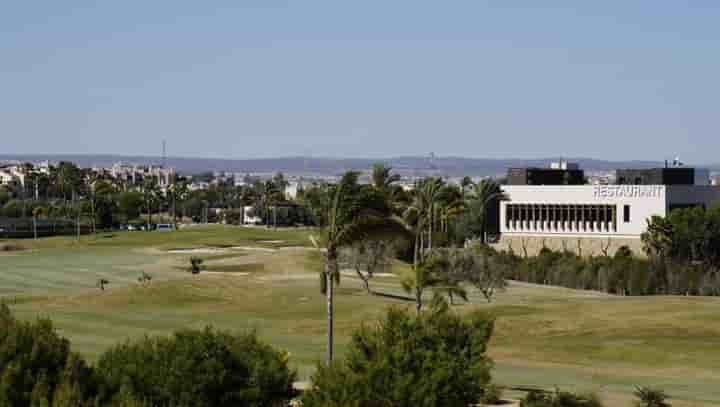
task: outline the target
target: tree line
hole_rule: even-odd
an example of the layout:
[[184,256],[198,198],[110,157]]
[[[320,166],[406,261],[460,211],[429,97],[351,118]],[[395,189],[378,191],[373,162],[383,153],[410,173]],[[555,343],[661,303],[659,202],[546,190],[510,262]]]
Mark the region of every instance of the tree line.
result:
[[504,270],[505,278],[520,281],[579,289],[594,290],[617,295],[671,295],[720,296],[720,205],[707,209],[700,207],[674,209],[665,217],[655,216],[648,220],[647,230],[641,237],[644,249],[644,257],[625,246],[619,248],[613,256],[606,255],[583,257],[571,251],[554,251],[544,248],[535,256],[521,256],[511,251],[498,252],[489,248],[483,248],[493,267]]
[[202,189],[190,189],[191,178],[175,175],[161,188],[158,177],[148,176],[136,183],[113,177],[107,173],[79,167],[70,162],[61,162],[56,165],[50,165],[48,173],[39,171],[31,163],[23,164],[23,171],[26,175],[23,185],[0,185],[0,218],[12,219],[18,229],[30,230],[40,228],[43,235],[56,228],[48,226],[69,221],[91,231],[109,228],[123,224],[144,224],[148,229],[156,222],[177,223],[181,221],[243,223],[247,206],[251,208],[247,215],[259,218],[262,223],[269,226],[303,224],[311,223],[312,218],[302,206],[288,200],[285,195],[288,182],[282,173],[277,173],[269,180],[249,179],[249,184],[239,185],[227,180],[219,180]]
[[[494,329],[494,317],[481,311],[462,316],[454,313],[442,297],[435,297],[425,313],[416,315],[401,308],[390,308],[378,321],[364,325],[354,331],[345,356],[329,365],[318,364],[308,389],[301,394],[293,387],[298,374],[290,366],[290,354],[260,341],[255,333],[233,334],[208,328],[200,330],[182,330],[165,337],[147,337],[118,344],[102,353],[95,364],[90,364],[72,350],[70,341],[60,336],[49,319],[42,319],[32,322],[18,321],[5,304],[0,304],[0,405],[19,407],[69,407],[240,406],[255,407],[301,405],[305,407],[384,406],[413,407],[489,405],[502,404],[503,389],[492,382],[493,361],[487,355],[488,345]],[[597,395],[533,389],[521,401],[521,407],[603,407]],[[639,407],[669,407],[668,396],[660,390],[638,387],[636,393]]]

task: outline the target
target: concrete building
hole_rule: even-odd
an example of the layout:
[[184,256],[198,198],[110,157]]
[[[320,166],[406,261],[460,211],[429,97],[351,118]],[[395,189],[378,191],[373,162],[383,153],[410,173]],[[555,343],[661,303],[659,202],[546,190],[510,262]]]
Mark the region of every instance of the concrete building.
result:
[[[711,186],[705,177],[696,178],[696,171],[678,171],[668,176],[664,174],[666,169],[655,169],[642,172],[619,170],[618,175],[630,176],[635,181],[635,175],[639,174],[637,185],[507,185],[502,187],[507,198],[500,203],[500,237],[497,248],[535,253],[543,247],[561,250],[583,250],[583,254],[599,254],[612,251],[625,244],[638,254],[642,251],[640,236],[646,230],[647,220],[654,216],[665,216],[674,209],[696,206],[709,207],[720,202],[720,187]],[[673,184],[652,184],[659,175],[661,181],[674,180]]]

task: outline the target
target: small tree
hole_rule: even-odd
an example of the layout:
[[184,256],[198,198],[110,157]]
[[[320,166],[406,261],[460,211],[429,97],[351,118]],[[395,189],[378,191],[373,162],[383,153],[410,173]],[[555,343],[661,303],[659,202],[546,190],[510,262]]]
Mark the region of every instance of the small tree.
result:
[[671,407],[671,404],[666,401],[669,398],[668,395],[661,390],[638,386],[633,394],[639,399],[634,403],[636,407]]
[[109,284],[109,282],[108,280],[104,278],[100,278],[97,282],[97,287],[104,291],[107,284]]
[[384,272],[391,266],[395,253],[393,241],[379,239],[377,240],[361,240],[346,248],[341,249],[340,254],[340,262],[352,268],[363,283],[364,287],[368,293],[374,294],[370,287],[370,281],[376,273]]
[[152,276],[144,271],[143,270],[138,278],[138,282],[142,285],[145,285],[150,283],[152,280]]
[[203,330],[188,330],[177,332],[171,337],[147,337],[136,342],[116,346],[102,354],[98,362],[97,369],[109,393],[115,395],[112,405],[139,406],[246,406],[251,407],[274,406],[285,406],[295,394],[292,386],[297,374],[288,367],[288,355],[261,342],[254,333],[243,335],[233,335],[207,328]]
[[201,258],[194,256],[190,258],[190,266],[189,271],[194,275],[195,275],[199,274],[201,270],[201,266],[204,262],[205,261]]
[[438,257],[431,257],[421,263],[414,266],[412,273],[407,275],[401,280],[401,284],[404,290],[408,293],[414,294],[416,306],[416,312],[419,314],[422,310],[424,304],[423,301],[424,292],[445,282],[439,272],[444,266],[443,260]]
[[507,265],[502,259],[499,259],[499,255],[490,254],[484,250],[479,254],[473,255],[472,260],[467,262],[467,266],[462,270],[457,271],[456,278],[467,281],[477,288],[483,295],[488,302],[492,302],[496,292],[505,290],[507,283],[505,278]]
[[354,333],[346,359],[327,366],[320,365],[312,378],[312,388],[305,393],[302,401],[304,407],[329,406],[392,406],[399,407],[432,406],[465,406],[477,404],[485,393],[490,380],[491,361],[485,354],[494,326],[493,319],[483,314],[476,313],[464,318],[452,313],[442,297],[436,297],[429,311],[415,316],[406,310],[390,309],[384,319],[373,325],[364,326]]
[[457,296],[468,302],[467,292],[461,285],[464,276],[472,270],[476,260],[472,253],[466,249],[435,249],[431,261],[435,259],[437,282],[433,290],[438,293],[447,295],[452,306],[454,303],[454,297]]

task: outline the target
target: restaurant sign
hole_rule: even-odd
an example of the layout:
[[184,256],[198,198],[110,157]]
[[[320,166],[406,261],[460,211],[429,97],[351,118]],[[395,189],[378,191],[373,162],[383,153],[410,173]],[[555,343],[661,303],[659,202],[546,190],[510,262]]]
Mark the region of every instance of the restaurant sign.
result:
[[665,187],[661,185],[599,185],[594,188],[594,198],[660,198],[664,196]]

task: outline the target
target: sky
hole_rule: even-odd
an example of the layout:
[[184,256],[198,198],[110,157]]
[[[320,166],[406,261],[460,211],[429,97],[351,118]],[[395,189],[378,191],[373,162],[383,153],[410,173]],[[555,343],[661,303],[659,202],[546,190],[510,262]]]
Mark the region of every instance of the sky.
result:
[[720,2],[715,0],[491,1],[364,0],[360,1],[198,0],[48,1],[7,1],[0,5],[0,154],[49,153],[160,155],[162,140],[167,140],[167,155],[240,159],[299,155],[369,158],[429,154],[486,158],[587,157],[616,160],[639,159],[661,160],[679,156],[686,162],[717,163],[720,144],[718,129],[720,86]]

